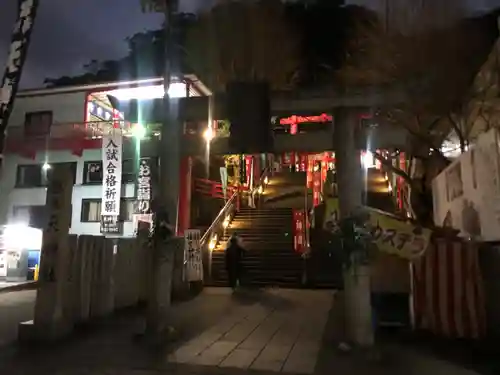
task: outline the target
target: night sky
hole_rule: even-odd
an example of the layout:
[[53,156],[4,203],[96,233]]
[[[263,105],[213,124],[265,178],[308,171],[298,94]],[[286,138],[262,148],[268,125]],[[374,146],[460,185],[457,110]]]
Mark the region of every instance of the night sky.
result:
[[[33,36],[28,59],[21,83],[24,88],[41,85],[46,76],[56,77],[65,74],[69,75],[77,73],[81,70],[81,66],[93,58],[98,59],[114,58],[123,56],[126,52],[125,37],[129,36],[138,31],[159,26],[162,19],[161,15],[151,14],[142,14],[140,6],[140,0],[87,0],[83,1],[73,0],[42,0]],[[14,22],[17,1],[11,0],[3,0],[0,9],[0,65],[2,72],[10,42],[10,35]],[[215,0],[180,0],[184,11],[194,11],[200,8],[201,4],[208,6]],[[473,0],[476,9],[483,9],[493,5],[500,5],[500,0]],[[382,0],[351,0],[362,3],[377,2]]]

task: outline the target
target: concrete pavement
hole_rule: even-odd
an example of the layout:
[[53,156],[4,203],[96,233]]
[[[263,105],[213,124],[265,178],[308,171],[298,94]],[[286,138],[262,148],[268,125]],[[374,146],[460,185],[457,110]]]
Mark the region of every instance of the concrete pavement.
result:
[[[169,319],[178,332],[162,347],[152,347],[137,341],[136,334],[141,326],[138,314],[122,314],[85,328],[64,342],[54,345],[44,345],[36,348],[0,349],[0,374],[19,375],[31,374],[46,375],[156,375],[162,373],[185,375],[204,374],[237,375],[271,375],[279,372],[284,373],[328,375],[418,375],[476,375],[477,373],[400,345],[381,345],[384,360],[380,362],[367,361],[360,353],[343,354],[336,349],[342,337],[342,315],[343,309],[341,295],[330,291],[314,291],[273,289],[233,294],[226,288],[206,288],[201,295],[192,300],[174,305]],[[18,321],[30,319],[33,311],[34,293],[29,291],[0,295],[0,318],[3,329],[1,333],[8,341],[14,339]]]
[[24,291],[17,291],[0,293],[0,348],[5,345],[14,342],[17,338],[17,327],[20,322],[33,319],[35,298],[36,294],[36,290],[26,290]]
[[239,307],[231,314],[223,318],[221,322],[200,334],[180,347],[168,357],[170,362],[255,370],[305,374],[314,374],[318,354],[321,347],[323,333],[333,301],[333,291],[312,291],[271,289],[263,295],[257,296],[260,300],[246,306]]

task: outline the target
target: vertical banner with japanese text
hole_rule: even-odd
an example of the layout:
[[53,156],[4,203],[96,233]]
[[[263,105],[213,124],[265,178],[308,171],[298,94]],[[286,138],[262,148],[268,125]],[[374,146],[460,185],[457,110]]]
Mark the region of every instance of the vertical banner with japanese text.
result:
[[110,129],[103,137],[102,147],[103,169],[103,186],[101,212],[101,233],[119,233],[118,223],[120,214],[121,187],[122,173],[122,134],[120,129]]
[[187,262],[187,280],[190,282],[199,281],[203,281],[203,274],[202,253],[200,241],[201,239],[201,230],[187,230],[183,233],[186,240],[186,245],[187,245],[185,258]]
[[134,218],[134,226],[137,230],[138,223],[141,222],[152,223],[152,210],[151,206],[152,196],[152,160],[149,158],[141,158],[139,161],[139,166],[137,175],[136,190],[136,202]]
[[293,210],[293,220],[294,250],[299,253],[303,253],[306,249],[306,240],[305,235],[306,231],[305,229],[306,225],[306,221],[305,214],[304,210]]
[[312,178],[313,178],[312,184],[313,192],[313,207],[314,207],[318,206],[321,202],[321,196],[322,182],[321,177],[322,179],[322,174],[321,167],[317,166],[313,172]]

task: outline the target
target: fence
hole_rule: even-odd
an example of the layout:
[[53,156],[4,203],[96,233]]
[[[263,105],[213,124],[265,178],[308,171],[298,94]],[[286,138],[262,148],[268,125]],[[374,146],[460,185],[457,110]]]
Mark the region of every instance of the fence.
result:
[[439,336],[451,338],[478,339],[484,337],[486,333],[485,301],[482,276],[479,264],[479,245],[456,238],[438,238],[433,240],[426,253],[413,264],[413,299],[415,328],[428,331]]
[[101,236],[91,236],[83,235],[79,237],[72,235],[69,237],[70,245],[69,251],[73,254],[70,260],[68,282],[65,289],[67,294],[65,300],[65,314],[76,323],[84,322],[94,318],[109,315],[115,310],[137,305],[139,301],[146,299],[148,253],[145,247],[140,244],[138,239],[107,239]]

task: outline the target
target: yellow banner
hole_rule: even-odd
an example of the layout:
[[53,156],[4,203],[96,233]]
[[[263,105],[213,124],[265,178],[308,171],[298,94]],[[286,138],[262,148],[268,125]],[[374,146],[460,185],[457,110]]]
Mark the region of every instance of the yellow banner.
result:
[[[415,226],[409,222],[401,220],[390,215],[377,210],[366,207],[370,217],[370,222],[375,243],[380,251],[398,256],[409,260],[417,258],[424,254],[429,244],[431,235],[431,230]],[[323,229],[331,231],[339,219],[339,206],[338,199],[334,198],[326,199],[326,208]]]

